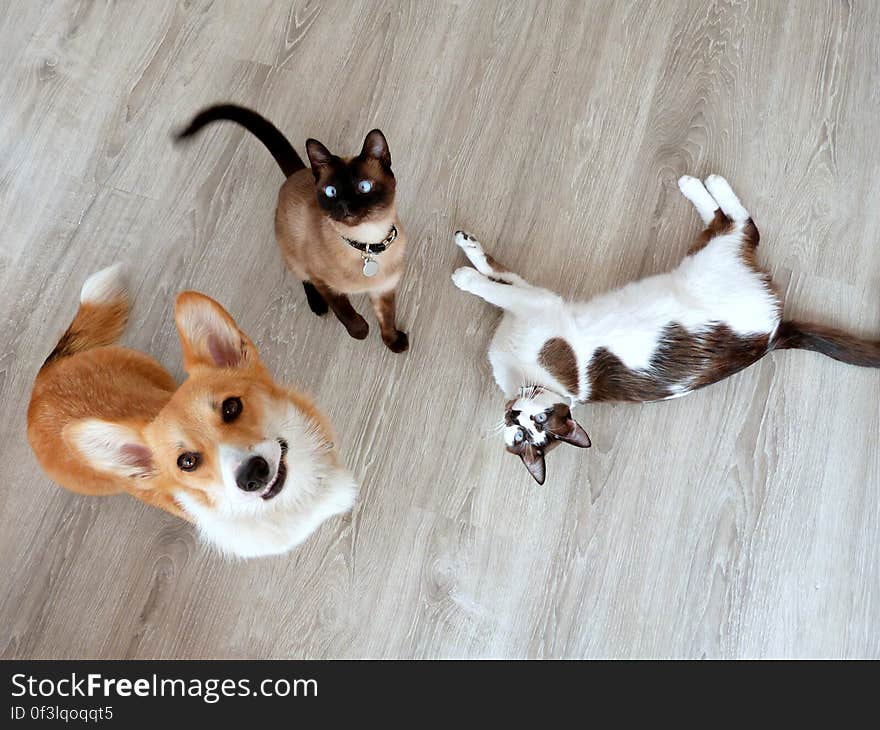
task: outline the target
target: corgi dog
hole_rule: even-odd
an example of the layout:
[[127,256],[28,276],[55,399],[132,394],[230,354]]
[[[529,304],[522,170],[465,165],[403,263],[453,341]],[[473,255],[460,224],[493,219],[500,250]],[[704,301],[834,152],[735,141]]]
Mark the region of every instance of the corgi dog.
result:
[[308,398],[273,381],[251,341],[215,300],[191,290],[177,295],[175,318],[188,377],[180,387],[159,363],[143,353],[114,345],[125,325],[129,308],[120,265],[93,274],[82,287],[79,311],[36,377],[28,412],[28,439],[39,462],[49,478],[75,492],[91,495],[127,494],[193,523],[204,538],[224,553],[245,558],[282,553],[301,543],[326,519],[351,509],[359,487],[339,460],[329,424]]
[[474,267],[460,267],[452,276],[455,286],[505,311],[488,349],[494,378],[507,399],[501,428],[507,452],[519,457],[535,481],[542,485],[545,479],[545,454],[563,442],[582,449],[590,446],[590,437],[570,413],[576,404],[602,402],[651,402],[680,397],[733,375],[777,349],[807,349],[853,365],[880,369],[880,340],[860,338],[822,324],[784,320],[782,300],[768,272],[757,263],[758,228],[726,180],[711,174],[704,182],[687,175],[678,180],[681,193],[693,204],[705,227],[676,270],[637,281],[587,301],[567,302],[554,292],[533,285],[495,260],[473,236],[459,230],[453,238]]
[[370,326],[351,304],[349,295],[368,294],[379,323],[382,340],[392,352],[400,353],[408,350],[409,338],[396,324],[396,290],[404,273],[407,238],[395,207],[396,181],[391,165],[391,156],[386,138],[380,130],[374,129],[366,135],[360,153],[352,157],[337,156],[316,139],[308,139],[305,144],[310,166],[306,166],[291,144],[271,122],[252,110],[232,104],[221,104],[204,109],[176,136],[179,141],[191,138],[212,122],[227,120],[244,127],[262,142],[277,162],[285,178],[279,192],[275,215],[276,238],[287,266],[302,282],[310,309],[319,317],[331,310],[353,339],[365,339]]

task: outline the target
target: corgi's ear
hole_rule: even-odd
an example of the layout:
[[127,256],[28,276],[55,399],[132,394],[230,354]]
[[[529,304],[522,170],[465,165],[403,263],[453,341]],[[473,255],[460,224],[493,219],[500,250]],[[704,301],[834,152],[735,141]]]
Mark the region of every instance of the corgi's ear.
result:
[[259,362],[258,354],[252,342],[240,329],[226,310],[211,298],[197,292],[188,291],[178,294],[175,305],[175,319],[182,347],[184,367],[187,372],[199,367],[211,367],[244,369],[257,366]]
[[152,453],[137,430],[128,426],[98,419],[85,419],[71,422],[63,431],[64,438],[95,470],[126,478],[143,479],[154,474],[155,467]]
[[384,134],[378,129],[374,129],[367,134],[364,142],[361,154],[362,157],[370,157],[376,159],[385,167],[391,167],[391,160],[390,151]]

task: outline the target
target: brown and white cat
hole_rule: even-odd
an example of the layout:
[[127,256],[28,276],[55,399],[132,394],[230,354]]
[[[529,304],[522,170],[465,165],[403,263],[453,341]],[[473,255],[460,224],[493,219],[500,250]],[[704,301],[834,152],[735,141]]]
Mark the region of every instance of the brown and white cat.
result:
[[773,350],[798,348],[819,352],[845,363],[880,368],[880,341],[867,341],[821,325],[782,320],[782,301],[768,273],[755,262],[759,231],[725,179],[713,174],[704,183],[688,175],[678,180],[682,193],[694,204],[706,227],[678,268],[671,272],[646,278],[584,302],[569,303],[553,292],[533,286],[495,261],[473,237],[460,231],[454,237],[475,268],[461,267],[452,276],[455,285],[505,310],[491,343],[489,357],[495,380],[508,399],[504,419],[504,438],[508,452],[519,456],[537,483],[545,482],[545,453],[562,442],[588,448],[590,439],[569,410],[577,403],[611,401],[648,402],[674,398],[719,381],[752,364]]
[[197,114],[187,128],[177,135],[178,139],[190,138],[211,122],[225,120],[236,122],[255,135],[270,151],[286,178],[279,192],[275,221],[276,237],[288,267],[302,280],[311,311],[320,316],[331,309],[354,339],[364,339],[370,330],[367,322],[354,309],[347,295],[365,293],[369,295],[378,320],[383,341],[394,353],[404,352],[408,347],[408,336],[396,327],[395,291],[404,272],[406,236],[395,209],[396,180],[392,171],[390,151],[383,133],[377,128],[368,133],[359,154],[351,158],[333,155],[319,140],[307,139],[306,148],[311,165],[310,171],[289,142],[273,124],[254,111],[232,104],[211,106]]

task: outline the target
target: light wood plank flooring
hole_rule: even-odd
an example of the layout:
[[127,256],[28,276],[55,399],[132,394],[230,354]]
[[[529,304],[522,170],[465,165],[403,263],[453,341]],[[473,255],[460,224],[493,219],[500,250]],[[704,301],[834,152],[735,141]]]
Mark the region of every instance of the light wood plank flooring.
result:
[[[548,458],[550,479],[539,489],[492,432],[503,405],[484,356],[497,313],[453,287],[448,275],[465,261],[450,239],[459,226],[477,234],[499,259],[544,286],[579,298],[676,265],[698,229],[697,217],[675,187],[678,175],[717,172],[729,178],[762,229],[761,257],[785,290],[788,315],[811,316],[866,334],[880,332],[880,4],[872,2],[221,2],[1,2],[0,7],[0,389],[0,657],[879,657],[880,649],[880,375],[802,352],[780,352],[722,384],[665,404],[581,407],[579,416],[594,440],[592,450],[559,449]],[[133,285],[133,318],[123,342],[151,353],[182,377],[171,306],[176,291],[193,287],[220,299],[255,341],[272,372],[312,392],[336,425],[343,455],[364,484],[352,516],[330,521],[302,548],[283,558],[228,563],[199,544],[189,526],[126,497],[89,500],[58,488],[41,474],[25,439],[25,413],[34,374],[73,314],[86,275],[118,259],[129,263]],[[174,147],[168,135],[203,105],[229,99],[263,111],[302,149],[309,135],[353,154],[370,128],[381,126],[390,142],[412,252],[400,308],[413,348],[401,357],[384,350],[375,330],[366,342],[351,341],[336,321],[311,315],[299,283],[283,266],[273,236],[273,211],[281,174],[261,144],[233,125],[216,125],[187,147]]]

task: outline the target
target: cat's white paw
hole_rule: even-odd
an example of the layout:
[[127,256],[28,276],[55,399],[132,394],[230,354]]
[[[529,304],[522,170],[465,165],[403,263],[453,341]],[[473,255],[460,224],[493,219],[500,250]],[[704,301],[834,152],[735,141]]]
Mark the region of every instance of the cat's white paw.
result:
[[713,174],[706,178],[705,183],[705,187],[711,195],[717,202],[724,214],[734,221],[739,222],[747,220],[750,216],[725,178],[719,175]]
[[466,232],[460,230],[455,232],[454,237],[455,243],[461,248],[466,251],[475,249],[482,250],[480,243],[477,239]]
[[451,278],[456,287],[465,291],[471,291],[474,283],[480,278],[480,274],[475,269],[468,267],[461,267],[454,272]]
[[688,175],[685,175],[679,178],[678,183],[679,188],[682,193],[695,207],[703,222],[707,224],[713,219],[715,210],[719,207],[715,200],[703,184],[699,179]]

